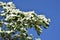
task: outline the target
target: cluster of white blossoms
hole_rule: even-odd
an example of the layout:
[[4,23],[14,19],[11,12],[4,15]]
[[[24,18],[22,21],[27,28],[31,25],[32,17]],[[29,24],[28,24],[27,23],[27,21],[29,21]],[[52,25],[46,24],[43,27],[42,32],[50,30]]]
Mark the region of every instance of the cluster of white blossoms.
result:
[[35,28],[35,30],[36,30],[38,35],[40,35],[40,34],[42,31],[41,26],[45,27],[43,28],[48,28],[50,21],[49,17],[48,19],[43,15],[38,15],[33,11],[25,12],[21,11],[18,9],[16,9],[15,5],[11,2],[6,3],[2,2],[0,2],[0,7],[4,8],[3,9],[3,11],[1,11],[0,16],[3,16],[5,18],[3,22],[1,19],[0,24],[0,26],[3,26],[1,24],[5,24],[6,26],[6,28],[10,29],[5,31],[3,30],[1,30],[2,27],[0,27],[0,34],[1,32],[5,33],[4,32],[8,34],[14,33],[15,31],[19,31],[21,33],[19,34],[15,34],[15,37],[18,37],[19,36],[21,40],[32,40],[33,39],[31,35],[31,38],[29,35],[28,37],[27,30],[29,28]]

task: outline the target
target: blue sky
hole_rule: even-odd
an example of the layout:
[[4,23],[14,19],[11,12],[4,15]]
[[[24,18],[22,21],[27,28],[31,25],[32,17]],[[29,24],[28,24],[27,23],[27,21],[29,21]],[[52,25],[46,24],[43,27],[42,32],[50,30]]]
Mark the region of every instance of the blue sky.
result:
[[48,29],[43,29],[43,31],[40,36],[38,36],[36,32],[32,30],[28,33],[33,33],[35,37],[39,37],[42,39],[40,40],[60,40],[60,24],[59,26],[60,22],[59,19],[60,21],[60,0],[0,0],[0,1],[7,2],[11,1],[14,2],[14,3],[18,9],[20,9],[22,11],[33,11],[33,10],[38,14],[44,14],[46,17],[51,19],[51,21],[50,25]]

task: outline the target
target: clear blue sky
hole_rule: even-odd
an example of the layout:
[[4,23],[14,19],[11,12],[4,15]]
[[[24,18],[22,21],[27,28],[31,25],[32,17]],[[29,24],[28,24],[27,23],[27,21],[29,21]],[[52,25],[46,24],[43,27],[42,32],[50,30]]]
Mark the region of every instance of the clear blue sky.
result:
[[42,40],[60,40],[60,24],[59,26],[60,22],[60,0],[0,0],[0,1],[7,2],[11,1],[14,2],[15,6],[16,4],[16,7],[23,11],[30,11],[34,10],[37,14],[44,14],[46,17],[51,18],[51,22],[50,25],[48,29],[43,29],[43,31],[41,35],[39,36],[37,36],[36,31],[30,30],[29,34],[30,33],[33,33],[35,37],[40,37],[41,39]]

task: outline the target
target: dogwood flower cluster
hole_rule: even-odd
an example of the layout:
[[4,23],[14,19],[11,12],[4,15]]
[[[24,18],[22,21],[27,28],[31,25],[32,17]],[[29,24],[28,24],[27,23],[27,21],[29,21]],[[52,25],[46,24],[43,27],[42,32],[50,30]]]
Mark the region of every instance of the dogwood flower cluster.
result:
[[[6,30],[1,30],[2,27],[1,27],[0,28],[0,33],[3,33],[1,32],[6,33],[8,34],[6,35],[10,34],[9,35],[13,33],[14,33],[14,37],[12,39],[15,38],[16,37],[20,37],[21,40],[32,40],[33,39],[32,36],[28,36],[27,31],[28,33],[27,29],[30,28],[35,28],[35,30],[36,30],[38,35],[40,35],[40,34],[42,31],[41,27],[43,26],[44,28],[48,28],[50,21],[49,17],[48,19],[44,16],[46,15],[38,15],[33,11],[25,12],[21,11],[18,9],[16,9],[15,5],[11,2],[6,3],[2,2],[0,2],[0,7],[4,8],[3,9],[3,11],[1,11],[0,16],[3,16],[5,18],[3,22],[1,19],[0,23],[0,27],[1,26],[3,26],[1,24],[3,24],[7,26],[5,27],[9,29],[5,31]],[[21,32],[19,34],[15,34],[15,31]],[[12,38],[10,38],[8,39],[12,40],[10,39]]]

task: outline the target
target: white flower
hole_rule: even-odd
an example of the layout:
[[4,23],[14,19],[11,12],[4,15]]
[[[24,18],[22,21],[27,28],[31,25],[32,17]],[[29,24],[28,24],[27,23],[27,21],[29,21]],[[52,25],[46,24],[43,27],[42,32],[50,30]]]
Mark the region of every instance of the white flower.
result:
[[26,29],[22,27],[21,30],[26,30]]
[[43,15],[39,15],[37,16],[41,19],[44,19],[46,17]]
[[0,13],[1,16],[5,16],[5,13],[1,14]]
[[28,39],[32,39],[32,37],[27,37]]
[[7,6],[2,8],[5,9],[8,11],[9,7]]
[[8,7],[12,8],[16,8],[14,4],[12,2],[8,2],[7,5]]
[[7,5],[12,5],[13,3],[12,2],[8,2]]
[[4,13],[4,11],[1,11],[1,13]]
[[26,20],[29,20],[31,18],[27,17]]
[[11,14],[9,15],[7,15],[5,20],[11,19],[13,17],[18,15]]
[[42,19],[47,22],[48,21],[47,18]]
[[5,25],[8,25],[10,23],[4,22]]
[[48,22],[52,22],[50,21],[52,20],[48,19],[47,18]]
[[2,6],[3,2],[0,1],[0,6]]
[[39,38],[34,38],[37,40],[42,40]]
[[5,7],[6,5],[6,3],[2,3],[2,6]]
[[27,36],[25,35],[27,34],[23,33],[24,36]]
[[12,15],[8,15],[11,16],[16,16],[18,15],[10,14]]
[[29,17],[33,17],[32,13],[34,13],[34,11],[31,11],[27,12],[23,12],[24,15]]
[[0,30],[1,32],[1,28],[0,26]]
[[12,25],[13,23],[12,22],[8,25]]
[[23,24],[26,25],[28,24]]
[[12,30],[10,31],[4,31],[9,34],[14,31]]

